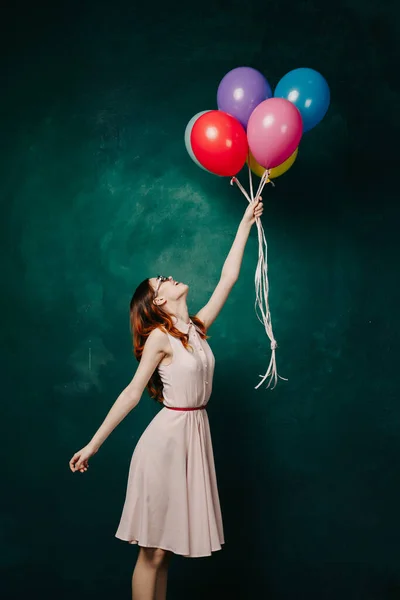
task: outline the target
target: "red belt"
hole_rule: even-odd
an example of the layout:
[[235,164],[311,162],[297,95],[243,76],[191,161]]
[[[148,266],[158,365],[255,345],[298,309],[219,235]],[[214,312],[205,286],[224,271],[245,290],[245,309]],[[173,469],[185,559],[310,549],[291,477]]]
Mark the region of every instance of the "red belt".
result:
[[197,407],[187,407],[183,408],[177,407],[168,406],[164,404],[164,407],[168,408],[168,409],[184,411],[190,411],[204,409],[206,408],[206,405],[201,406]]

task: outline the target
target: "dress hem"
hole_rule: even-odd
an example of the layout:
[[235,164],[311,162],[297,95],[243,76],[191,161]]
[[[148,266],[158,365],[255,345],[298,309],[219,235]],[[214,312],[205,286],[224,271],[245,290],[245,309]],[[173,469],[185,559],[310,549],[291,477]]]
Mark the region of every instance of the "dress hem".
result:
[[185,554],[169,547],[164,546],[156,544],[156,545],[145,544],[139,541],[134,539],[132,540],[120,537],[117,535],[115,535],[116,538],[121,540],[127,542],[132,545],[136,545],[147,548],[159,548],[168,551],[173,552],[174,554],[182,556],[186,558],[195,558],[211,556],[213,552],[221,550],[223,545],[225,541],[220,542],[220,547],[212,548],[210,553],[204,554]]

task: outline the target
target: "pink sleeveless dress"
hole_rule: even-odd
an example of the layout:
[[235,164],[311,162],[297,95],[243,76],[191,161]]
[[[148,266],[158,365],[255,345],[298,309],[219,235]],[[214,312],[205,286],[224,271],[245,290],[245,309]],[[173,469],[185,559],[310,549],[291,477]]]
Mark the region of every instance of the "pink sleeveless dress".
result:
[[[168,334],[173,352],[172,364],[158,365],[158,369],[163,385],[164,406],[145,429],[136,446],[131,459],[125,500],[119,525],[115,537],[140,546],[161,548],[186,557],[204,557],[220,549],[224,541],[223,526],[208,416],[205,408],[211,396],[215,359],[208,342],[200,337],[192,320],[188,324],[180,319],[174,319],[179,330],[189,334],[189,342],[194,352],[185,349],[180,340]],[[174,408],[193,409],[189,410],[174,410]]]

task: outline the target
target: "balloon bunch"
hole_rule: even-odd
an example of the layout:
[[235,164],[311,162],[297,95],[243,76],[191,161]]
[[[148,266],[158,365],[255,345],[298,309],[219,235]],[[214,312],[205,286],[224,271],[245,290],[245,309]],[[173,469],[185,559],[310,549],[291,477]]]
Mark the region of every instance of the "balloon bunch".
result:
[[[218,110],[199,111],[187,124],[185,132],[185,143],[187,151],[195,163],[206,171],[221,176],[231,177],[231,185],[236,184],[249,202],[259,197],[265,185],[286,172],[296,160],[301,136],[320,122],[328,110],[330,99],[330,91],[327,82],[319,72],[309,68],[298,68],[287,73],[278,83],[273,94],[270,85],[262,73],[250,67],[238,67],[228,72],[219,83],[217,94]],[[259,247],[259,257],[255,275],[256,295],[255,307],[257,316],[264,326],[271,343],[272,354],[268,369],[256,389],[269,377],[268,387],[274,379],[274,388],[278,377],[286,379],[277,374],[275,352],[277,345],[272,329],[271,317],[268,304],[267,245],[261,221],[257,219]],[[247,162],[249,177],[249,194],[243,187],[236,176]],[[255,195],[253,188],[252,172],[261,178]],[[262,319],[257,315],[257,305],[261,311]]]

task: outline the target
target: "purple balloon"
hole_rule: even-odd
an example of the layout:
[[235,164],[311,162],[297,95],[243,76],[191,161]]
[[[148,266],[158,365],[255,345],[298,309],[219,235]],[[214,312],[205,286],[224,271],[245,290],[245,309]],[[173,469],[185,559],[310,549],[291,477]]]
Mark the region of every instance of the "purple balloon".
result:
[[250,67],[238,67],[228,72],[223,78],[218,86],[217,99],[218,109],[227,113],[235,117],[243,126],[246,129],[249,118],[255,108],[263,101],[272,97],[272,90],[266,78],[258,71]]

